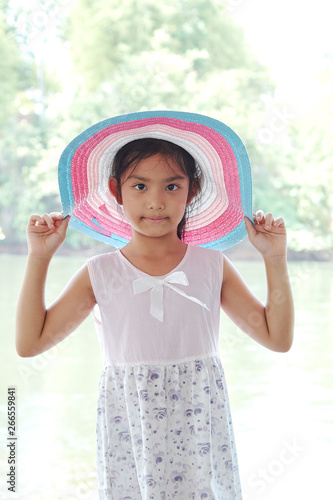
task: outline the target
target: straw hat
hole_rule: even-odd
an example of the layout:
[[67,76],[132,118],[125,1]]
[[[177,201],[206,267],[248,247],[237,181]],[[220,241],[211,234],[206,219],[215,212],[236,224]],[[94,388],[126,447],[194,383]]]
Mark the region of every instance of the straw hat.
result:
[[112,163],[117,151],[130,141],[147,137],[162,139],[179,145],[190,153],[202,171],[201,193],[190,204],[189,216],[186,222],[184,239],[185,243],[223,250],[239,242],[247,236],[243,217],[245,215],[252,220],[252,188],[250,164],[245,147],[236,133],[223,123],[203,115],[184,112],[166,111],[150,111],[123,115],[104,120],[90,127],[71,141],[62,154],[59,164],[58,177],[64,216],[71,214],[70,226],[85,234],[119,248],[123,247],[131,239],[131,228],[119,206],[109,191],[108,180],[112,173]]

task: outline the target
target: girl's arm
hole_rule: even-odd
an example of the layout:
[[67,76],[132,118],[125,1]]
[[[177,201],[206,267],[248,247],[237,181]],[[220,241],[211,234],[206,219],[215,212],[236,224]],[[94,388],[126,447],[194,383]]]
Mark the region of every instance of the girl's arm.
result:
[[221,305],[223,309],[240,328],[255,340],[271,350],[285,352],[289,350],[293,342],[294,310],[293,301],[287,267],[286,248],[286,228],[282,218],[274,219],[272,214],[265,215],[261,210],[254,214],[254,225],[245,217],[245,221],[250,241],[261,254],[265,263],[267,282],[267,300],[264,306],[252,293],[228,259],[224,257],[224,273],[221,297]]
[[52,213],[41,216],[35,215],[30,217],[27,229],[28,250],[28,257],[25,275],[17,307],[16,326],[16,348],[19,355],[23,357],[31,357],[51,348],[69,335],[88,315],[96,303],[89,277],[87,267],[83,266],[72,279],[59,297],[49,308],[45,308],[44,295],[45,283],[49,264],[54,254],[65,239],[69,219],[62,219],[62,214]]

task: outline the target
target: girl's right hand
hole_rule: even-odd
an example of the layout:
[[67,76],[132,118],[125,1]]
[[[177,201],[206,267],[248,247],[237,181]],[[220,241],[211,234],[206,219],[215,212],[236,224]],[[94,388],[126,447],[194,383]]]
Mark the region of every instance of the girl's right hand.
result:
[[29,254],[34,254],[51,258],[64,241],[70,218],[70,216],[63,218],[63,214],[60,212],[53,212],[49,214],[45,213],[42,216],[38,215],[32,215],[30,216],[26,232],[27,236]]

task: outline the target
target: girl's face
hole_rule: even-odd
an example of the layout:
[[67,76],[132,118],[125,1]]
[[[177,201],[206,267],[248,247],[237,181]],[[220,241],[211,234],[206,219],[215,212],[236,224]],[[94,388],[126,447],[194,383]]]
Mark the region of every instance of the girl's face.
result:
[[117,184],[115,179],[111,178],[109,182],[110,191],[116,199],[119,204],[123,205],[124,212],[132,228],[133,236],[135,232],[149,237],[160,237],[172,234],[176,235],[178,225],[184,214],[186,206],[194,197],[195,193],[189,193],[189,179],[177,164],[171,159],[156,155],[140,161],[133,171],[130,167],[121,177],[121,196],[117,198]]

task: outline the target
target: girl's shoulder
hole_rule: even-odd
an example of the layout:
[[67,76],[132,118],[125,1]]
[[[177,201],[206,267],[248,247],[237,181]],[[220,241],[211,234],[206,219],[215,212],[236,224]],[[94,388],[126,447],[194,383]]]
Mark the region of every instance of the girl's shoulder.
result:
[[110,251],[95,255],[88,259],[87,263],[94,262],[105,262],[116,259],[119,252],[120,251],[116,250],[114,251]]
[[111,267],[117,266],[117,261],[119,258],[119,251],[109,251],[109,252],[98,254],[92,257],[87,260],[87,266],[89,273],[96,272],[98,271],[102,273],[106,269],[113,268]]
[[185,273],[189,272],[189,275],[199,280],[205,280],[206,278],[210,281],[216,277],[219,282],[223,275],[224,254],[218,250],[197,246],[192,246],[188,249],[190,250],[189,257],[186,262],[184,268]]
[[193,260],[197,260],[200,261],[206,260],[216,262],[223,263],[223,252],[222,252],[218,250],[204,247],[200,246],[191,246],[191,256]]

